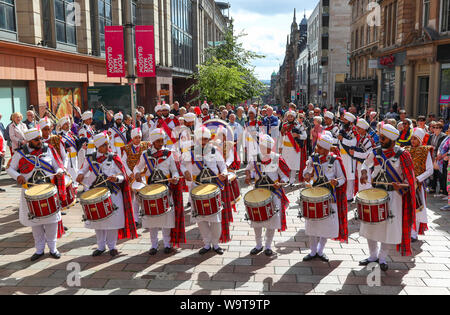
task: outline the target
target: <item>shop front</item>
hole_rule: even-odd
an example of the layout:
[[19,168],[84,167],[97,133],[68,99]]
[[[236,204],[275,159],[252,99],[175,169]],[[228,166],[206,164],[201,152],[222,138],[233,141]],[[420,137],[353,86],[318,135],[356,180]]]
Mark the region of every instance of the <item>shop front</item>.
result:
[[29,103],[28,90],[28,82],[24,81],[14,81],[0,80],[0,112],[1,116],[0,122],[6,127],[10,122],[10,117],[12,113],[18,112],[22,113],[25,119]]
[[396,76],[396,69],[400,67],[400,73],[402,68],[405,64],[406,58],[406,52],[402,52],[400,53],[391,54],[380,57],[378,60],[377,68],[379,69],[381,74],[381,78],[379,110],[381,114],[388,113],[390,109],[396,103],[402,99],[401,92],[402,88],[399,89],[399,96],[396,100],[396,87],[397,83],[400,86],[402,79]]
[[449,108],[450,102],[450,45],[441,45],[438,48],[437,56],[438,54],[438,62],[440,62],[440,76],[439,99],[439,106],[440,116],[446,120],[450,120],[450,112]]

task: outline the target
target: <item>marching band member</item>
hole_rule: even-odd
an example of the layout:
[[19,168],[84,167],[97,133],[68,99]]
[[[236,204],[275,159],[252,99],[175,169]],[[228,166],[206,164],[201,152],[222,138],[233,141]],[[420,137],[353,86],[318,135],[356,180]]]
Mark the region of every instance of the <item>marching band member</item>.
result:
[[[54,175],[54,182],[58,189],[58,194],[60,199],[66,198],[66,188],[64,182],[64,167],[58,154],[54,148],[50,145],[43,143],[41,131],[36,128],[32,128],[24,133],[27,143],[13,155],[7,173],[20,185],[27,188],[27,183],[42,184],[51,181],[45,177]],[[44,255],[45,245],[47,245],[53,258],[58,259],[62,256],[57,249],[57,238],[60,238],[64,233],[60,211],[46,218],[31,218],[25,198],[25,188],[23,188],[21,194],[19,214],[19,219],[22,225],[33,228],[32,229],[36,252],[31,258],[31,261],[36,261]]]
[[324,249],[328,239],[335,239],[344,242],[348,241],[347,203],[346,196],[346,175],[343,163],[340,157],[330,153],[333,143],[333,139],[330,133],[327,132],[319,136],[316,148],[317,153],[308,159],[306,168],[303,175],[307,182],[314,180],[313,186],[322,185],[328,183],[325,187],[329,188],[332,192],[333,198],[331,206],[333,211],[328,218],[319,221],[306,219],[305,234],[309,236],[310,248],[311,252],[302,261],[309,261],[318,258],[325,262],[329,261],[328,257],[324,254]]
[[156,217],[152,216],[143,216],[143,227],[149,229],[152,246],[149,252],[150,255],[156,255],[158,250],[158,231],[162,230],[164,246],[164,253],[169,254],[172,252],[171,243],[176,244],[185,243],[184,211],[182,197],[182,191],[179,185],[179,174],[174,157],[173,152],[166,148],[164,145],[165,134],[163,130],[157,128],[152,131],[150,136],[151,148],[141,154],[139,162],[134,169],[135,177],[138,182],[143,182],[147,178],[146,183],[149,185],[157,183],[162,179],[153,175],[162,174],[158,177],[168,178],[165,183],[169,183],[170,193],[170,210],[164,214]]
[[123,124],[123,120],[124,116],[121,112],[114,114],[114,120],[115,122],[113,126],[109,129],[108,133],[109,133],[111,137],[110,142],[110,146],[113,152],[119,155],[120,157],[121,153],[121,150],[124,146],[128,144],[127,135],[128,128]]
[[202,104],[201,109],[202,113],[199,118],[201,119],[202,124],[214,118],[213,114],[210,114],[209,112],[210,108],[207,102],[206,101]]
[[[122,239],[137,238],[135,222],[132,205],[131,190],[128,182],[126,179],[126,170],[119,156],[110,150],[109,142],[109,138],[106,132],[95,135],[93,139],[97,152],[93,155],[88,157],[79,172],[77,179],[79,183],[91,188],[102,187],[108,188],[111,192],[111,198],[113,203],[117,208],[109,218],[101,221],[85,221],[85,227],[89,229],[94,229],[96,233],[98,249],[91,254],[95,257],[102,255],[106,250],[106,245],[108,246],[110,255],[114,257],[119,254],[116,248],[118,239]],[[107,182],[103,183],[106,178]]]
[[82,142],[87,142],[87,147],[80,149],[78,156],[78,165],[82,165],[85,160],[86,156],[91,155],[95,152],[95,146],[93,140],[95,134],[94,130],[91,126],[93,122],[93,115],[92,111],[87,111],[82,114],[81,119],[82,121],[82,125],[78,131],[78,136]]
[[[369,170],[374,166],[374,170],[371,177],[377,182],[387,182],[391,185],[375,185],[376,188],[381,188],[387,190],[390,197],[388,207],[391,213],[387,221],[376,224],[369,224],[361,223],[360,231],[360,235],[367,239],[370,253],[370,257],[359,263],[364,266],[374,262],[379,262],[381,270],[385,271],[389,269],[386,260],[389,249],[393,244],[398,245],[397,249],[400,251],[402,256],[408,256],[412,255],[411,244],[411,230],[415,222],[415,189],[406,188],[400,185],[405,183],[411,187],[415,187],[416,181],[414,173],[413,164],[410,153],[395,144],[398,139],[400,134],[396,128],[389,124],[385,124],[381,127],[380,136],[381,147],[377,147],[364,162],[362,170],[361,183],[366,185]],[[378,246],[379,241],[381,244],[381,250]]]
[[247,162],[253,161],[253,158],[257,156],[258,150],[258,141],[260,129],[262,125],[261,121],[257,120],[257,112],[255,108],[251,106],[248,111],[248,122],[246,122],[246,127],[244,132],[245,146],[244,144],[245,152],[245,158]]
[[[64,147],[65,151],[67,155],[67,167],[66,169],[72,178],[72,179],[76,179],[79,171],[78,160],[78,149],[82,149],[80,148],[81,143],[78,138],[74,135],[70,129],[70,117],[67,116],[60,119],[58,123],[61,129],[60,134]],[[78,188],[78,183],[74,182],[73,185]],[[87,149],[87,144],[85,144],[83,149]]]
[[417,183],[416,184],[416,228],[412,230],[412,242],[417,241],[419,235],[423,235],[428,230],[428,226],[426,196],[425,181],[433,175],[434,169],[433,170],[432,152],[433,148],[430,146],[422,146],[426,132],[422,129],[416,128],[413,133],[411,140],[411,146],[405,147],[405,148],[411,155],[414,167],[414,171]]
[[371,188],[370,183],[363,185],[360,182],[362,165],[369,155],[373,150],[375,148],[375,144],[372,138],[368,133],[370,126],[366,120],[362,119],[358,119],[356,126],[356,130],[360,137],[357,142],[356,148],[353,148],[349,150],[350,155],[356,160],[355,185],[355,189],[354,194],[358,193],[356,192]]
[[329,131],[334,138],[337,138],[339,134],[339,128],[335,123],[334,125],[334,120],[335,116],[331,111],[327,111],[324,115],[324,120],[325,126],[324,130],[327,131]]
[[195,130],[195,144],[188,152],[184,152],[182,156],[182,163],[181,168],[185,178],[191,190],[197,187],[197,183],[202,183],[200,178],[197,178],[205,169],[217,177],[217,182],[218,186],[224,188],[222,191],[222,200],[224,204],[223,210],[215,215],[204,217],[191,217],[191,221],[198,224],[200,232],[203,238],[204,246],[199,252],[200,255],[204,255],[211,250],[211,244],[216,254],[223,255],[223,250],[219,245],[219,241],[224,242],[230,241],[229,228],[229,223],[232,222],[231,200],[228,183],[228,173],[226,165],[221,154],[215,150],[213,146],[209,143],[211,139],[211,132],[205,127],[201,127]]
[[281,185],[289,181],[290,170],[282,156],[271,150],[275,146],[275,142],[269,135],[262,135],[259,144],[261,154],[258,156],[258,160],[248,164],[246,171],[246,184],[251,185],[251,173],[256,171],[256,188],[258,188],[258,184],[266,175],[273,184],[272,194],[274,199],[274,205],[278,212],[270,220],[263,222],[251,222],[251,226],[255,232],[256,247],[249,254],[256,255],[263,251],[262,239],[262,229],[266,228],[265,241],[265,255],[272,256],[273,252],[271,248],[273,241],[275,230],[285,231],[287,229],[286,216],[286,212],[289,202]]
[[358,139],[355,128],[354,128],[353,124],[356,120],[356,118],[352,113],[346,112],[342,120],[343,126],[339,133],[338,138],[338,144],[341,156],[344,166],[347,177],[347,200],[352,201],[354,197],[354,183],[355,179],[356,165],[355,161],[353,157],[350,153],[350,148],[356,147]]
[[[142,138],[142,132],[140,128],[136,128],[131,131],[131,137],[132,139],[131,143],[123,147],[122,148],[122,161],[124,165],[130,185],[135,181],[134,170],[135,167],[139,161],[141,156],[144,151],[148,150],[150,143],[148,142],[141,142]],[[139,211],[140,207],[138,198],[134,192],[132,192],[132,196],[134,213],[134,217],[136,222],[136,226],[139,226]]]
[[161,111],[162,115],[158,122],[157,127],[157,128],[162,129],[165,131],[166,137],[165,141],[165,145],[168,149],[172,149],[174,144],[176,144],[177,140],[172,131],[177,127],[181,125],[180,124],[177,118],[172,114],[170,114],[170,105],[164,103],[161,107]]
[[42,140],[43,142],[53,146],[54,150],[55,149],[64,165],[64,170],[66,170],[68,165],[67,154],[64,147],[61,136],[52,135],[52,123],[47,117],[45,118],[40,120],[38,124],[42,134]]
[[301,149],[305,144],[307,137],[306,131],[301,126],[296,120],[296,115],[294,111],[289,111],[286,113],[287,119],[287,123],[284,124],[281,131],[282,140],[281,144],[280,153],[287,164],[291,170],[289,183],[292,185],[295,183],[296,176],[296,172],[300,170],[300,164],[302,151]]

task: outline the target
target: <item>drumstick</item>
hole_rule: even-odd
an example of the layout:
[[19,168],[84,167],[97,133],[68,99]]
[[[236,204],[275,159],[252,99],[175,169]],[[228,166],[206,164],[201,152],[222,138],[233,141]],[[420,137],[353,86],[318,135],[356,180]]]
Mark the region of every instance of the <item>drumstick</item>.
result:
[[[95,188],[109,181],[108,180],[107,178],[106,180],[100,183],[93,187]],[[120,175],[122,175],[122,173],[118,174],[113,176],[116,177]]]
[[184,177],[178,177],[180,178],[175,178],[167,179],[155,182],[154,184],[156,184],[170,181],[172,179],[178,179],[176,180],[184,179]]
[[[374,182],[373,185],[379,185],[394,186],[394,183],[386,183],[378,182]],[[406,188],[408,188],[411,187],[407,184],[398,184],[399,187]]]
[[[324,186],[332,183],[331,182],[331,181],[324,183],[317,186],[313,186],[315,187],[319,187]],[[337,179],[335,180],[337,181],[341,180],[344,178],[339,178]]]
[[[269,184],[267,185],[259,185],[259,187],[273,187],[277,184]],[[290,184],[286,183],[281,183],[278,185],[282,186],[286,186]]]

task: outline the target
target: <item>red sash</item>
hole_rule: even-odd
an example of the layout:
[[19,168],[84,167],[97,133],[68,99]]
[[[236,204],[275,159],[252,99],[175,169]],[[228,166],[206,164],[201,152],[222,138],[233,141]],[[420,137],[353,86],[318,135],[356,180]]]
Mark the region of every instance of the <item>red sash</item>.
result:
[[295,140],[293,136],[291,131],[293,128],[292,124],[291,126],[286,129],[286,134],[288,137],[291,143],[295,149],[298,154],[300,152],[300,148],[298,144]]
[[177,143],[177,139],[172,137],[172,131],[167,124],[163,118],[160,118],[159,123],[160,121],[160,127],[164,129],[164,130],[174,144]]

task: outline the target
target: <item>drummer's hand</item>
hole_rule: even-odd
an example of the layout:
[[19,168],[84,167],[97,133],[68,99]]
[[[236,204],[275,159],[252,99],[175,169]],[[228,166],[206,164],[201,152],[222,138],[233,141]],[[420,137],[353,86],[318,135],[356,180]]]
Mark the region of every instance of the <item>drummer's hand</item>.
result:
[[24,176],[19,176],[17,179],[18,184],[20,185],[24,185],[26,184],[26,180]]
[[133,174],[133,175],[137,182],[142,182],[142,178],[141,173],[137,173],[139,174]]
[[184,175],[185,175],[185,177],[186,181],[191,182],[192,180],[191,174],[187,171],[186,171]]
[[107,178],[107,180],[113,183],[116,183],[118,179],[116,178],[118,177],[112,176],[111,176]]
[[305,182],[310,182],[311,180],[311,174],[307,173],[304,177]]
[[128,178],[130,182],[136,179],[134,173],[131,173],[128,177]]
[[227,180],[228,179],[228,175],[224,175],[220,174],[218,176],[219,180],[223,182]]
[[82,183],[84,179],[84,175],[80,174],[80,176],[79,174],[76,180],[77,182],[81,184]]
[[169,181],[169,183],[174,184],[178,184],[179,179],[177,178],[171,178],[167,181]]
[[85,142],[82,146],[82,149],[87,150],[88,146],[87,142],[86,144]]
[[350,155],[352,155],[353,156],[355,152],[353,149],[350,149],[349,151]]
[[330,183],[333,187],[337,187],[339,183],[338,184],[338,180],[334,179],[333,178],[330,182]]
[[245,179],[245,183],[248,185],[252,184],[251,183],[251,178],[250,177],[246,177]]
[[273,186],[275,189],[279,189],[283,186],[280,184],[283,184],[278,182],[273,184],[275,185]]
[[64,177],[64,172],[60,172],[62,173],[57,173],[56,176],[56,178],[61,179]]
[[400,192],[400,190],[404,189],[404,187],[399,186],[402,184],[400,183],[393,183],[393,187],[395,191]]

